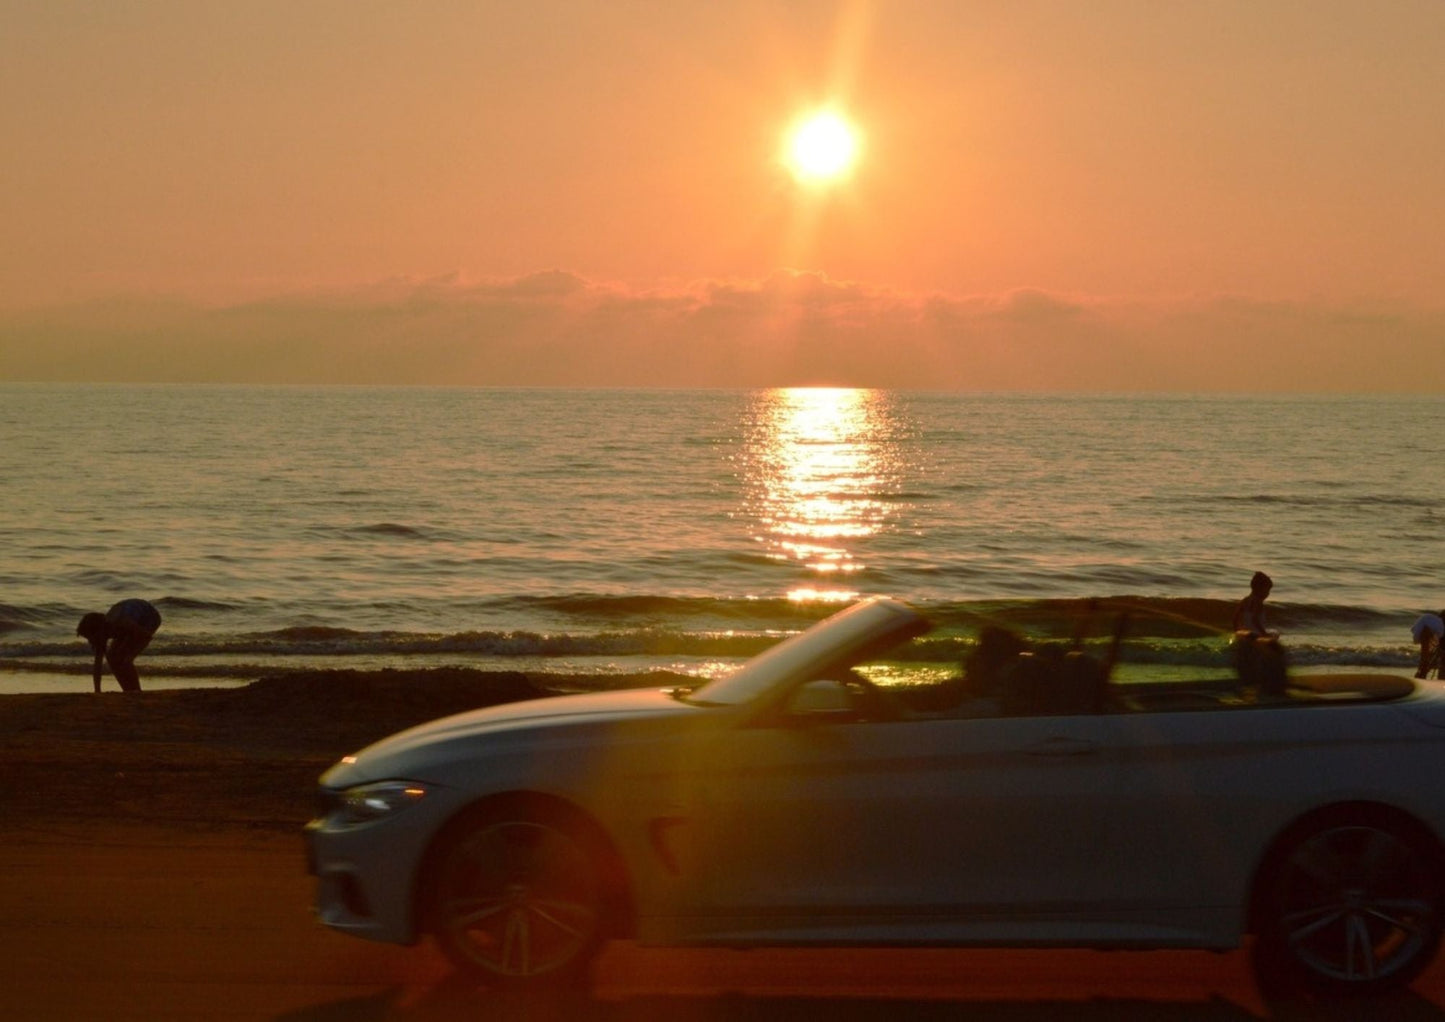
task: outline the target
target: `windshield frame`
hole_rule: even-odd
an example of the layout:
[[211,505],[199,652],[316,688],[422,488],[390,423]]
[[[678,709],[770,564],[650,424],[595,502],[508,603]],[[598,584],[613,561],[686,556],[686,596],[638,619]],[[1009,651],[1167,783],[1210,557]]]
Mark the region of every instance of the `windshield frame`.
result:
[[706,705],[742,706],[792,683],[810,680],[825,668],[844,667],[929,630],[931,626],[925,617],[899,601],[877,596],[855,604],[782,641],[749,660],[734,674],[712,680],[687,694],[687,702]]

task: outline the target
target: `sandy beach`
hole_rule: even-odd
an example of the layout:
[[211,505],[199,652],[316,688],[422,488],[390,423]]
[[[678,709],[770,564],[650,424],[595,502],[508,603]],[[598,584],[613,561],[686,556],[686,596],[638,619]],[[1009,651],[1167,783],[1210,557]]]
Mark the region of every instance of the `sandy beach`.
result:
[[[8,827],[90,824],[242,829],[271,833],[296,833],[309,817],[316,780],[334,761],[384,736],[425,721],[479,707],[598,686],[600,679],[449,668],[367,671],[335,670],[271,676],[241,687],[119,693],[108,676],[102,693],[0,695],[0,771],[7,780],[0,792],[0,818]],[[610,677],[605,682],[612,687],[667,686],[689,680],[676,675],[660,673]]]
[[[599,961],[590,993],[539,1001],[520,1001],[459,985],[431,946],[408,949],[367,943],[330,932],[314,921],[300,835],[316,778],[335,758],[403,726],[453,711],[567,688],[566,678],[441,669],[417,672],[330,672],[264,680],[238,689],[0,696],[0,1016],[18,1019],[232,1019],[347,1020],[497,1018],[710,1019],[1004,1019],[1015,1022],[1163,1019],[1172,1022],[1229,1022],[1282,1015],[1258,998],[1244,952],[1116,954],[1076,951],[684,951],[613,944]],[[1445,1019],[1445,969],[1437,965],[1414,990],[1386,1005],[1395,1019]],[[637,676],[621,684],[666,683],[664,678]]]

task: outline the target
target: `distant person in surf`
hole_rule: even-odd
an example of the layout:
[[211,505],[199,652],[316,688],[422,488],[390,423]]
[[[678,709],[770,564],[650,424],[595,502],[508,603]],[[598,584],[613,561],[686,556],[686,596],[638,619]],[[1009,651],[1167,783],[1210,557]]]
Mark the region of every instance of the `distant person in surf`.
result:
[[122,690],[129,692],[142,690],[134,660],[147,646],[161,623],[161,616],[154,606],[146,600],[133,598],[118,602],[104,614],[92,612],[83,616],[77,627],[77,634],[88,641],[94,653],[93,678],[95,693],[101,692],[102,659],[108,663]]
[[1411,629],[1413,641],[1420,646],[1418,667],[1414,677],[1424,679],[1432,668],[1437,669],[1437,678],[1440,677],[1438,670],[1440,664],[1435,658],[1441,642],[1445,637],[1445,608],[1437,613],[1425,613],[1416,620]]
[[1235,666],[1242,681],[1255,685],[1264,693],[1278,695],[1284,693],[1286,686],[1285,658],[1278,634],[1269,630],[1266,623],[1265,602],[1272,590],[1272,580],[1266,573],[1257,571],[1251,578],[1249,595],[1240,602],[1234,615],[1232,644]]
[[1272,580],[1266,573],[1257,571],[1251,578],[1249,595],[1244,598],[1237,607],[1233,624],[1233,630],[1236,634],[1243,632],[1256,639],[1278,636],[1268,630],[1265,619],[1265,602],[1272,590]]

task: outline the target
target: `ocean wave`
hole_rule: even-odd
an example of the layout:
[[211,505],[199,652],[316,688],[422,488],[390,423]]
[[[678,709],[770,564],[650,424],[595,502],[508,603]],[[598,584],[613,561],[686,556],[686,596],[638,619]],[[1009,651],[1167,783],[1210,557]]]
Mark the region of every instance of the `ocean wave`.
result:
[[127,580],[117,573],[99,569],[85,569],[70,573],[66,578],[67,583],[76,588],[81,589],[91,588],[102,591],[113,591],[125,584]]
[[402,538],[423,540],[431,538],[427,532],[420,528],[392,522],[382,522],[367,525],[359,526],[345,530],[351,534],[391,536]]
[[1373,494],[1333,495],[1316,491],[1308,494],[1261,493],[1249,494],[1217,494],[1202,496],[1154,496],[1145,499],[1174,504],[1261,505],[1290,506],[1323,509],[1367,509],[1380,507],[1433,508],[1438,502],[1431,497],[1399,494]]
[[[498,641],[497,636],[535,635],[554,643],[596,641],[595,636],[646,636],[648,642],[698,642],[720,634],[771,636],[804,628],[838,610],[842,601],[819,599],[681,596],[639,593],[610,595],[580,592],[545,596],[520,595],[481,600],[465,610],[455,607],[446,612],[454,620],[472,618],[494,625],[486,631],[464,628],[425,630],[414,626],[424,610],[405,601],[383,600],[360,605],[373,617],[410,620],[410,627],[369,630],[330,624],[321,616],[266,631],[229,634],[227,626],[240,604],[176,596],[156,600],[163,611],[175,611],[174,622],[157,636],[156,642],[183,642],[175,627],[184,618],[188,633],[213,635],[230,648],[284,644],[413,643],[466,645]],[[1041,639],[1108,636],[1124,618],[1129,638],[1199,639],[1229,635],[1238,601],[1213,598],[1117,595],[1100,597],[1061,597],[912,601],[933,622],[935,632],[968,638],[989,624]],[[1416,613],[1350,604],[1270,603],[1269,622],[1285,634],[1302,634],[1314,640],[1330,634],[1378,636],[1384,642],[1406,635]],[[70,642],[79,611],[64,605],[26,606],[0,603],[0,633],[34,630],[38,641],[60,638]]]
[[785,598],[713,598],[640,594],[632,595],[604,595],[577,593],[568,595],[515,597],[507,601],[521,611],[529,613],[542,612],[607,621],[641,617],[656,619],[690,620],[712,618],[759,622],[782,620],[798,622],[811,621],[834,611],[836,607],[824,607]]
[[30,629],[43,622],[46,616],[40,608],[28,608],[0,602],[0,634],[11,631]]
[[175,609],[209,611],[227,611],[237,609],[237,605],[220,601],[195,599],[191,598],[171,596],[166,596],[154,601],[157,607]]
[[[778,640],[778,634],[691,633],[661,630],[622,631],[591,634],[551,634],[522,631],[485,631],[438,635],[397,632],[357,632],[344,629],[306,627],[233,637],[157,635],[148,648],[147,656],[198,658],[311,656],[324,658],[368,656],[438,655],[542,658],[608,656],[617,657],[695,656],[742,658],[754,655]],[[88,655],[76,642],[18,642],[0,644],[0,660]]]
[[[938,630],[971,631],[988,624],[1048,636],[1072,636],[1081,628],[1105,628],[1121,614],[1129,614],[1132,632],[1166,636],[1205,636],[1229,632],[1237,601],[1163,597],[1119,596],[1098,598],[1050,598],[915,602],[914,606],[930,618]],[[580,620],[622,624],[639,619],[677,624],[707,620],[756,629],[801,628],[838,610],[839,602],[815,599],[682,597],[678,596],[573,594],[557,596],[517,597],[506,601],[508,607],[495,607],[493,611],[505,614],[508,608],[521,615],[552,614]],[[1373,612],[1351,608],[1299,608],[1280,617],[1294,624],[1332,619],[1348,623],[1371,619]]]
[[271,632],[259,633],[262,638],[273,638],[278,641],[304,643],[348,641],[360,638],[364,634],[352,629],[314,625],[312,626],[295,626],[276,630]]
[[[692,659],[737,663],[759,653],[786,636],[786,632],[692,632],[658,629],[624,630],[594,633],[545,633],[525,631],[482,631],[432,635],[401,632],[368,632],[318,627],[300,627],[240,636],[156,636],[146,656],[206,664],[201,673],[250,673],[252,662],[298,658],[322,663],[348,659],[406,659],[411,657],[462,662],[476,658],[507,660],[647,660]],[[1225,668],[1230,661],[1228,642],[1219,635],[1160,635],[1157,629],[1150,635],[1127,629],[1119,647],[1120,660],[1128,663]],[[1299,665],[1402,667],[1414,662],[1409,643],[1333,642],[1285,642],[1290,661]],[[893,656],[900,661],[963,663],[977,646],[977,632],[936,630]],[[74,642],[8,641],[0,644],[0,666],[15,670],[32,661],[52,660],[88,665],[89,653]],[[1102,656],[1115,640],[1107,630],[1072,638],[1019,629],[1035,647],[1078,645],[1089,653]]]
[[[953,627],[977,627],[987,623],[1048,636],[1070,636],[1079,630],[1111,628],[1121,615],[1128,615],[1128,635],[1179,638],[1229,635],[1238,601],[1203,598],[1124,595],[1095,598],[1049,598],[929,604],[923,608],[935,623]],[[1390,628],[1408,628],[1409,622],[1398,613],[1357,606],[1325,604],[1269,604],[1270,624],[1286,632],[1339,629],[1387,632]]]

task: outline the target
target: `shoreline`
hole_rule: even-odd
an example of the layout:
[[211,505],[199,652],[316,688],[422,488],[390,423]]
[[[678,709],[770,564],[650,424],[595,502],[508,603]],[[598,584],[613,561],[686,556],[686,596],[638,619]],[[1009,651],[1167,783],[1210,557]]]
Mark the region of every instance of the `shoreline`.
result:
[[[422,682],[445,675],[475,677],[525,675],[541,689],[563,691],[634,686],[656,675],[664,685],[699,683],[703,678],[662,666],[640,665],[633,669],[602,671],[567,670],[567,665],[539,669],[533,664],[499,665],[494,662],[481,666],[442,661],[417,663],[403,666],[343,661],[345,666],[321,666],[309,663],[301,666],[193,668],[179,670],[167,664],[158,667],[139,662],[142,692],[245,689],[259,682],[276,683],[287,680],[306,686],[324,678],[369,676],[402,683],[408,678]],[[58,667],[0,662],[0,696],[94,694],[90,665]],[[102,693],[121,691],[108,665],[102,672]]]
[[[0,669],[0,697],[31,695],[61,695],[77,693],[94,694],[92,678],[89,673]],[[140,680],[144,691],[171,691],[185,689],[224,689],[243,688],[253,683],[257,678],[241,678],[207,675],[172,676],[143,673]],[[102,692],[120,690],[108,668],[102,678]]]

